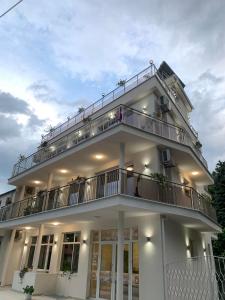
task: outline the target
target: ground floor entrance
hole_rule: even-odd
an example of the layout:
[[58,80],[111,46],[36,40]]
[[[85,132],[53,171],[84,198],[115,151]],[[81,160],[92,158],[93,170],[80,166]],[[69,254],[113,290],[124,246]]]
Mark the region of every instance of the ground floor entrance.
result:
[[[98,232],[93,232],[92,239],[91,267],[90,286],[90,297],[96,299],[116,300],[117,268],[117,230],[103,230]],[[124,259],[123,287],[124,295],[123,300],[139,300],[139,253],[137,237],[138,236],[137,229],[126,229],[124,234],[125,238],[123,259]]]

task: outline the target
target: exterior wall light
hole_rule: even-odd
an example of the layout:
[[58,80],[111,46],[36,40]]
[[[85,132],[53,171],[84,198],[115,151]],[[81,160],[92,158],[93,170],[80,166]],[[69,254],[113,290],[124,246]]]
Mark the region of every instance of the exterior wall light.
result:
[[153,239],[149,236],[146,237],[147,242],[151,242],[152,240]]
[[191,249],[190,245],[187,245],[186,249],[187,247],[187,250],[189,250]]
[[206,248],[203,248],[203,252],[206,253]]
[[28,243],[26,241],[24,245],[26,248],[28,245]]
[[145,169],[149,169],[149,164],[144,164]]
[[57,241],[54,241],[54,245],[57,245]]
[[87,244],[87,240],[84,239],[83,242],[83,244]]

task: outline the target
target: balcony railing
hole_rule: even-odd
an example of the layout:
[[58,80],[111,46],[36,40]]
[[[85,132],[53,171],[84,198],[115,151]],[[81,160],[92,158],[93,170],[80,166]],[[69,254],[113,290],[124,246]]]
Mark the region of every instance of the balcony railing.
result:
[[195,146],[196,141],[192,139],[188,132],[181,128],[155,118],[129,107],[121,105],[92,120],[89,118],[85,120],[84,125],[73,132],[69,133],[61,138],[50,144],[43,142],[45,143],[40,150],[29,156],[21,160],[14,165],[12,176],[13,177],[58,155],[106,131],[120,124],[125,124],[149,133],[189,146],[193,149],[195,153],[205,166],[207,169],[207,163],[199,150]]
[[55,137],[61,133],[82,121],[83,119],[87,118],[104,107],[105,106],[141,84],[152,77],[156,74],[157,70],[153,62],[149,67],[145,69],[125,82],[123,85],[119,86],[115,89],[103,96],[98,100],[83,111],[74,116],[68,118],[68,120],[52,129],[48,134],[42,136],[42,141],[47,141]]
[[200,300],[225,300],[225,258],[223,257],[203,256],[205,257],[198,257],[190,258],[185,261],[172,263],[166,265],[167,299],[170,300],[193,300],[191,299]]
[[14,203],[1,209],[0,212],[0,220],[3,221],[23,217],[34,214],[67,207],[84,204],[93,201],[110,196],[121,194],[133,196],[148,200],[199,211],[216,221],[216,216],[215,211],[210,202],[196,192],[193,188],[168,181],[162,182],[155,180],[150,176],[138,173],[120,169],[116,169],[90,178],[84,178],[80,177],[70,184],[65,186],[48,191],[41,191],[36,195]]

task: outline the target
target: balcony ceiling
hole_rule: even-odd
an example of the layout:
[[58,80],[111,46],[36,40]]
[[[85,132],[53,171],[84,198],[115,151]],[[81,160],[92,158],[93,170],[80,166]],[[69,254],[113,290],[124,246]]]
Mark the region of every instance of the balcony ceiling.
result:
[[[196,183],[211,184],[210,176],[204,170],[201,164],[197,159],[195,160],[191,154],[183,151],[184,147],[178,144],[176,148],[176,143],[170,143],[165,139],[147,134],[144,134],[135,129],[127,128],[123,131],[119,128],[115,128],[114,130],[107,132],[98,137],[92,139],[90,143],[86,143],[74,148],[72,152],[64,153],[38,166],[33,168],[22,174],[10,180],[10,183],[18,186],[23,184],[31,186],[36,186],[35,181],[39,181],[42,183],[46,184],[49,173],[53,173],[56,184],[58,184],[63,181],[67,182],[78,176],[82,176],[89,177],[93,176],[97,173],[113,167],[118,166],[119,148],[119,143],[123,141],[126,145],[126,163],[132,162],[133,158],[138,159],[138,154],[140,157],[140,162],[144,164],[141,152],[156,146],[163,147],[175,147],[172,151],[174,161],[182,174],[182,176],[190,180],[194,179]],[[193,176],[191,172],[198,172],[197,176]],[[96,155],[103,156],[99,159],[96,158]],[[62,169],[65,173],[61,173]],[[148,158],[151,162],[151,157]]]

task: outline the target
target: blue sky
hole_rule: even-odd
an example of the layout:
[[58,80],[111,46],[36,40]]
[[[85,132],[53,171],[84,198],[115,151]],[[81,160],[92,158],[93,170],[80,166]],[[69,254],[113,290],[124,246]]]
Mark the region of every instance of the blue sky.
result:
[[[120,78],[125,79],[145,68],[151,58],[158,67],[161,61],[166,60],[186,84],[186,90],[195,108],[192,118],[193,125],[198,131],[204,146],[204,154],[209,161],[211,171],[219,159],[225,159],[224,141],[225,137],[225,80],[224,76],[225,58],[225,39],[224,35],[225,21],[225,4],[224,0],[209,1],[151,0],[130,1],[124,0],[96,0],[88,1],[66,0],[62,1],[48,0],[24,0],[21,4],[0,20],[0,114],[1,118],[0,135],[0,193],[10,188],[7,184],[7,178],[11,175],[12,166],[20,154],[29,154],[34,151],[40,140],[40,136],[50,124],[53,126],[76,113],[79,106],[86,106],[98,99],[101,95],[113,89]],[[15,0],[1,0],[0,5],[0,13],[5,11],[10,5],[14,4]]]

